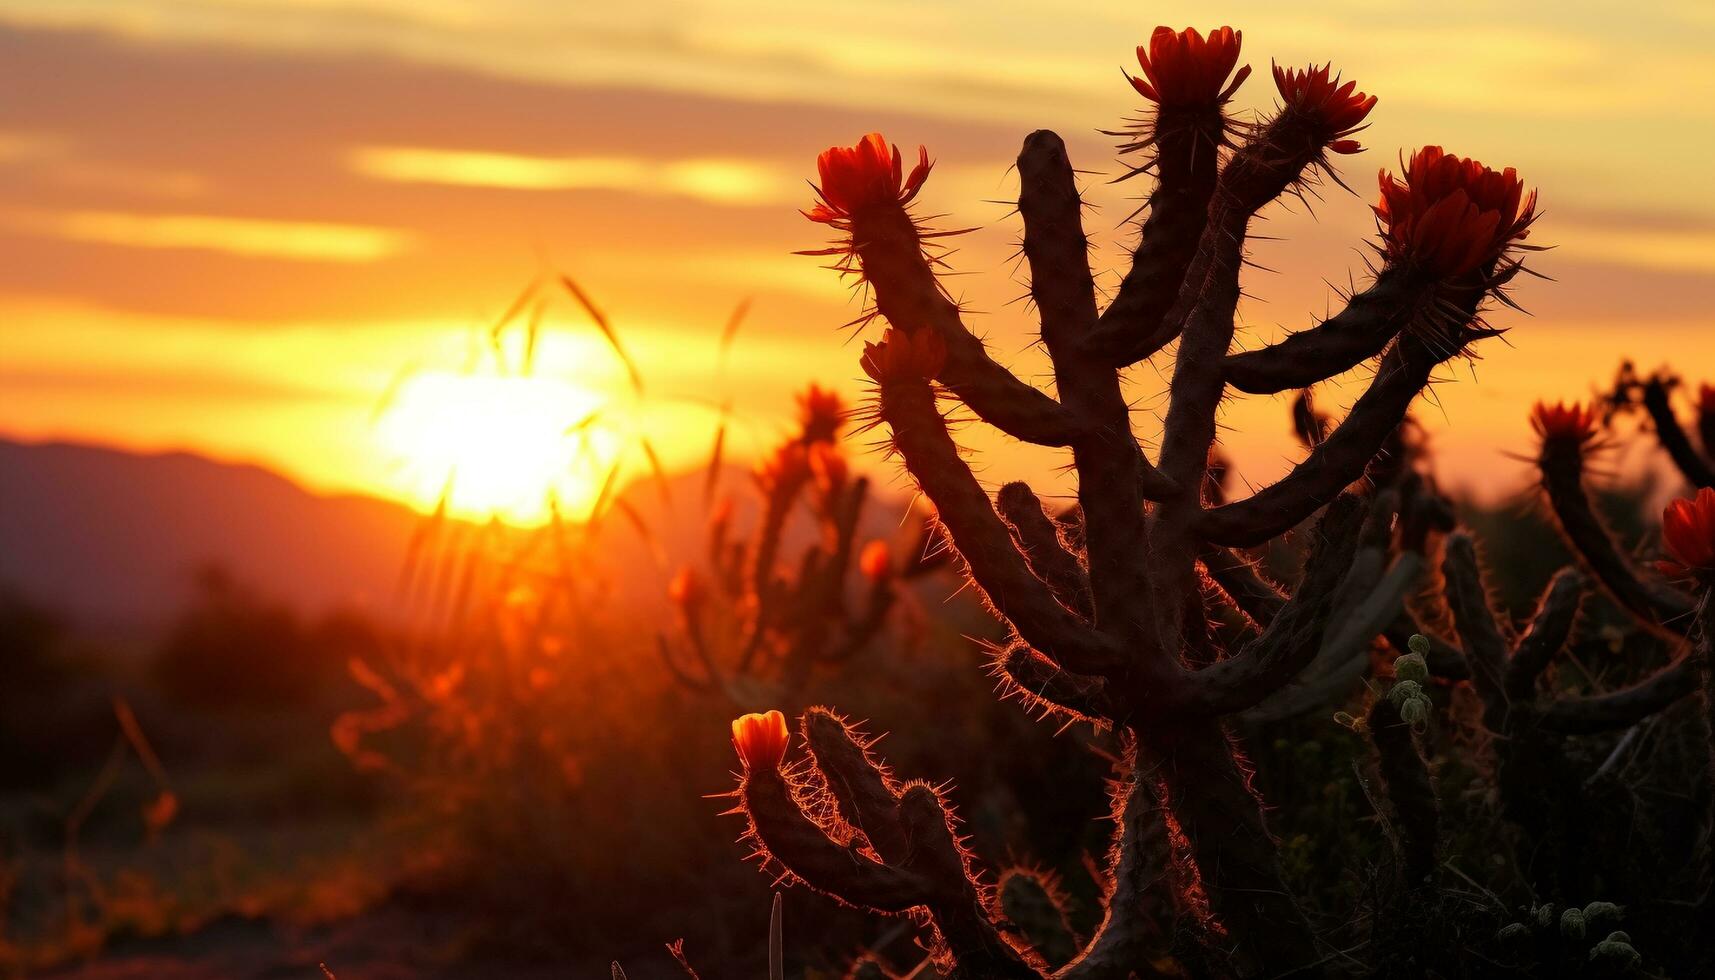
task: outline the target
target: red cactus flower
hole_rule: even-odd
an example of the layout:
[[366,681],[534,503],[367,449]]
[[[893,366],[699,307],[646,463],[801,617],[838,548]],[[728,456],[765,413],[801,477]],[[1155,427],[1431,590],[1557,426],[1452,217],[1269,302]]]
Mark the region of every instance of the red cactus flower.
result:
[[866,374],[878,383],[931,379],[937,376],[945,366],[947,353],[945,344],[938,335],[927,329],[909,333],[889,327],[878,342],[867,342],[860,363]]
[[811,474],[808,452],[804,444],[795,439],[783,444],[771,455],[758,464],[755,477],[759,486],[766,492],[794,491],[806,481]]
[[1531,418],[1532,427],[1545,443],[1569,443],[1581,447],[1587,444],[1596,437],[1600,416],[1594,407],[1576,403],[1557,402],[1554,406],[1538,400],[1532,411]]
[[695,614],[707,597],[701,578],[693,567],[687,565],[680,568],[669,582],[667,592],[669,599],[688,616]]
[[731,725],[733,745],[747,771],[758,769],[777,771],[782,762],[790,739],[785,719],[780,710],[770,710],[764,713],[748,713],[734,720]]
[[1146,98],[1165,108],[1216,107],[1228,100],[1252,71],[1248,65],[1239,69],[1230,84],[1226,83],[1238,60],[1243,33],[1224,26],[1212,32],[1207,39],[1192,27],[1178,33],[1165,26],[1159,26],[1153,32],[1148,47],[1138,46],[1137,56],[1145,78],[1128,77],[1135,89]]
[[1536,191],[1526,192],[1513,167],[1497,173],[1475,160],[1449,155],[1436,145],[1419,149],[1406,165],[1403,181],[1380,171],[1381,202],[1374,208],[1383,225],[1387,255],[1392,259],[1418,263],[1443,278],[1462,275],[1498,259],[1514,242],[1524,239],[1535,216]]
[[804,442],[831,442],[837,437],[845,421],[845,410],[843,401],[836,391],[811,383],[806,390],[797,396]]
[[1668,557],[1657,563],[1658,570],[1669,577],[1710,579],[1715,576],[1715,489],[1705,487],[1699,490],[1694,500],[1681,499],[1671,502],[1663,513],[1663,542]]
[[885,540],[875,539],[866,544],[859,557],[859,568],[865,578],[874,583],[885,582],[892,574],[892,562],[890,548]]
[[1314,65],[1303,69],[1286,69],[1274,64],[1272,73],[1287,110],[1297,113],[1312,126],[1320,142],[1336,153],[1349,154],[1360,152],[1362,148],[1358,141],[1348,138],[1363,128],[1362,123],[1378,101],[1376,97],[1355,90],[1356,81],[1348,81],[1342,86],[1338,75],[1330,76],[1331,65],[1326,64],[1318,68]]
[[819,184],[816,188],[819,199],[815,207],[802,213],[811,220],[829,224],[851,218],[868,209],[880,206],[904,206],[914,199],[932,168],[925,146],[919,146],[919,161],[907,177],[904,173],[902,157],[898,148],[888,143],[880,133],[869,133],[853,147],[830,147],[818,157]]

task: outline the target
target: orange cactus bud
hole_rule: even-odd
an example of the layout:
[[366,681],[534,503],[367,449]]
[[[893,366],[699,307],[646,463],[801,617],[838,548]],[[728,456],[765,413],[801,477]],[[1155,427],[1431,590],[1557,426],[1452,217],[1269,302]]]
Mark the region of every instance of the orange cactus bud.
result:
[[1381,201],[1374,209],[1383,224],[1386,253],[1391,260],[1418,263],[1439,277],[1457,277],[1496,260],[1514,243],[1525,238],[1535,217],[1536,191],[1526,192],[1513,167],[1497,172],[1475,160],[1449,155],[1436,145],[1417,150],[1406,165],[1403,181],[1380,171]]
[[1229,86],[1225,82],[1238,61],[1243,33],[1224,26],[1211,32],[1206,40],[1194,27],[1177,33],[1167,26],[1158,26],[1153,32],[1148,46],[1138,46],[1136,53],[1145,78],[1128,77],[1135,89],[1146,98],[1166,108],[1187,108],[1218,105],[1227,101],[1250,74],[1249,65],[1240,69]]
[[903,207],[915,198],[932,167],[925,147],[919,146],[919,161],[907,177],[904,173],[902,157],[897,146],[890,145],[880,133],[866,134],[854,147],[830,147],[818,157],[819,184],[816,188],[820,199],[812,209],[802,213],[811,220],[831,224],[849,219],[869,209],[880,207]]
[[1303,69],[1284,69],[1277,65],[1272,68],[1275,82],[1288,110],[1297,113],[1313,127],[1321,143],[1338,153],[1349,154],[1363,149],[1357,141],[1347,138],[1362,128],[1363,121],[1377,102],[1377,98],[1355,90],[1356,81],[1348,81],[1342,86],[1338,75],[1330,76],[1331,65],[1313,66]]
[[701,607],[706,598],[706,591],[700,576],[692,566],[686,565],[678,570],[670,581],[667,590],[669,599],[689,615]]
[[909,333],[889,327],[878,342],[866,342],[860,364],[867,375],[879,383],[931,379],[937,376],[945,366],[947,353],[945,344],[938,335],[926,329]]
[[1704,487],[1691,499],[1681,499],[1671,502],[1663,513],[1663,544],[1668,557],[1657,564],[1663,574],[1676,578],[1708,578],[1715,574],[1715,489]]
[[751,713],[743,715],[732,722],[732,742],[746,770],[764,769],[770,771],[779,770],[790,740],[784,715],[778,710],[770,710],[764,713]]
[[859,567],[862,574],[870,581],[876,583],[884,582],[891,577],[893,571],[890,547],[885,540],[875,539],[867,543],[860,554]]

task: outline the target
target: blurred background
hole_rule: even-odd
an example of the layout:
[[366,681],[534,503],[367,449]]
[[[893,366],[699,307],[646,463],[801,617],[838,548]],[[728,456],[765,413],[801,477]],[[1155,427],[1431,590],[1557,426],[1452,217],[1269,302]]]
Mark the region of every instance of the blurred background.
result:
[[[1715,193],[1703,172],[1715,148],[1714,12],[1692,0],[1613,10],[1594,3],[1395,2],[1084,4],[1076,12],[1005,1],[818,6],[777,0],[571,4],[534,0],[0,0],[0,969],[100,976],[239,976],[284,962],[304,976],[427,976],[474,957],[520,974],[642,956],[633,976],[670,975],[660,943],[683,934],[714,963],[753,964],[767,923],[768,879],[739,863],[738,827],[715,818],[731,763],[722,729],[731,712],[827,695],[885,730],[893,690],[840,684],[844,668],[787,669],[798,635],[761,629],[714,526],[743,540],[781,511],[783,568],[828,537],[886,542],[885,575],[842,568],[853,642],[970,730],[1040,748],[1055,732],[994,701],[968,637],[994,633],[942,569],[904,480],[858,436],[824,454],[873,479],[858,518],[823,460],[789,492],[745,471],[811,445],[798,396],[812,380],[859,404],[862,295],[798,251],[823,246],[826,229],[803,220],[816,153],[874,130],[937,161],[917,209],[957,237],[948,284],[1003,362],[1045,380],[1017,264],[1012,155],[1032,128],[1060,131],[1085,175],[1095,267],[1116,283],[1139,196],[1108,136],[1140,102],[1120,76],[1155,23],[1240,26],[1253,76],[1234,101],[1241,118],[1273,106],[1267,66],[1327,61],[1381,99],[1359,154],[1315,198],[1270,212],[1241,314],[1241,344],[1260,345],[1316,321],[1363,272],[1377,169],[1429,142],[1519,172],[1542,192],[1535,271],[1478,361],[1458,363],[1419,411],[1441,483],[1481,512],[1516,513],[1534,399],[1582,398],[1608,385],[1622,355],[1647,368],[1715,362]],[[1240,398],[1225,406],[1234,487],[1273,480],[1300,456],[1284,398]],[[778,671],[701,673],[676,570],[705,560],[714,646],[780,648]],[[1049,806],[1001,788],[966,813],[980,831],[1072,864],[1090,840],[1003,824]],[[979,477],[1064,491],[1057,457],[971,429]],[[990,786],[992,764],[924,731],[888,743],[902,770]],[[1040,827],[1101,811],[1101,761],[1070,735],[1040,763],[1089,773]],[[1505,526],[1522,603],[1553,566],[1556,543],[1530,521]],[[1605,473],[1626,500],[1660,497],[1659,460],[1642,446],[1610,456]],[[824,910],[830,972],[851,951],[910,942]],[[1130,380],[1140,434],[1154,433],[1166,379],[1144,366]],[[1336,416],[1368,380],[1362,370],[1318,394]]]

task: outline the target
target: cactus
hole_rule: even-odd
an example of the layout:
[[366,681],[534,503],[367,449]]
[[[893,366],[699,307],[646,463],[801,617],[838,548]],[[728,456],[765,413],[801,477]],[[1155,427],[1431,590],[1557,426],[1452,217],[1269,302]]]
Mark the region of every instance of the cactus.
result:
[[[840,440],[848,414],[838,394],[812,383],[799,397],[799,429],[779,444],[757,468],[755,480],[760,505],[757,526],[747,541],[739,535],[730,498],[715,500],[707,517],[704,566],[686,564],[672,578],[667,592],[679,615],[679,636],[658,635],[658,650],[673,677],[692,691],[718,694],[742,709],[759,701],[794,700],[819,666],[846,664],[873,643],[897,603],[899,580],[928,572],[934,561],[916,557],[932,552],[927,521],[918,540],[905,544],[903,561],[885,539],[874,539],[859,547],[858,530],[869,496],[868,478],[851,473]],[[820,533],[799,559],[791,577],[781,570],[780,553],[788,519],[802,501]],[[854,568],[864,583],[856,600],[848,594]]]
[[[1384,547],[1404,496],[1351,488],[1393,442],[1411,404],[1439,367],[1495,332],[1482,315],[1516,274],[1536,204],[1517,177],[1428,147],[1412,155],[1402,177],[1381,177],[1379,262],[1370,285],[1334,316],[1256,351],[1231,351],[1249,223],[1271,202],[1335,174],[1332,155],[1359,152],[1354,136],[1377,101],[1322,68],[1274,71],[1280,107],[1252,127],[1230,120],[1225,105],[1250,71],[1238,66],[1242,35],[1225,27],[1208,36],[1159,28],[1139,55],[1145,77],[1132,80],[1148,108],[1124,148],[1155,181],[1130,268],[1106,309],[1098,309],[1074,172],[1060,138],[1044,129],[1028,136],[1018,160],[1023,249],[1058,396],[1030,386],[993,359],[936,280],[935,233],[908,211],[933,169],[925,149],[912,166],[878,134],[822,154],[818,202],[806,215],[837,232],[825,255],[868,284],[886,331],[865,349],[861,365],[876,384],[875,421],[936,513],[970,578],[1011,633],[997,668],[1037,705],[1118,730],[1129,746],[1102,927],[1060,976],[1154,976],[1153,950],[1137,935],[1151,889],[1134,874],[1157,822],[1171,843],[1175,910],[1218,973],[1313,971],[1324,953],[1278,871],[1276,847],[1229,720],[1279,693],[1319,658],[1334,610],[1364,608],[1376,584],[1346,575],[1364,544]],[[814,764],[805,770],[748,765],[738,794],[756,840],[792,876],[839,899],[889,915],[924,909],[946,969],[958,976],[1042,976],[1046,964],[1000,917],[950,825],[945,799],[927,784],[898,785],[834,716],[813,709],[803,723]],[[1280,481],[1230,503],[1211,492],[1217,407],[1229,391],[1265,394],[1305,388],[1379,357],[1371,384],[1342,422],[1319,432],[1305,459]],[[1068,450],[1078,482],[1078,541],[1052,528],[1026,486],[1012,483],[993,501],[971,473],[940,409],[947,398],[1016,439]],[[1318,515],[1305,574],[1290,595],[1252,590],[1268,609],[1241,643],[1227,650],[1207,623],[1241,588],[1205,589],[1209,575],[1245,576],[1232,549],[1263,545]],[[1152,461],[1132,433],[1121,373],[1175,345],[1165,432]],[[1391,615],[1376,618],[1378,632],[1396,625]]]

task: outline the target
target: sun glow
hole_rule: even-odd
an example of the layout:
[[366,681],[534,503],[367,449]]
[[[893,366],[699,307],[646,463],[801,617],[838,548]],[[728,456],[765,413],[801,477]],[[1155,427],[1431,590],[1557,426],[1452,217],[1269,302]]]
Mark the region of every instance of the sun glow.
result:
[[383,449],[398,458],[398,492],[420,508],[431,511],[444,496],[450,517],[484,521],[493,518],[518,526],[535,526],[548,521],[555,506],[568,520],[587,518],[621,449],[622,436],[600,422],[605,399],[573,384],[548,378],[433,372],[415,375],[399,386],[380,419],[376,433]]

